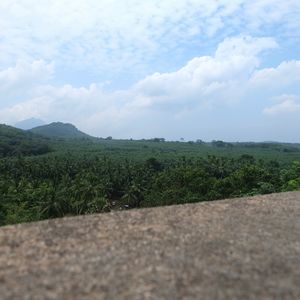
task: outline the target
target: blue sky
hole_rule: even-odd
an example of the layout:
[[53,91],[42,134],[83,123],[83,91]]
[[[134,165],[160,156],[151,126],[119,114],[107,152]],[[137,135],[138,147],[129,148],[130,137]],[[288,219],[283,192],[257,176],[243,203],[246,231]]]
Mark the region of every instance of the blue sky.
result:
[[300,2],[296,0],[179,0],[122,0],[44,0],[0,0],[0,123],[14,124],[18,121],[33,117],[42,119],[47,122],[58,121],[71,122],[84,131],[97,136],[112,136],[118,138],[139,138],[162,137],[176,140],[183,137],[187,140],[202,139],[206,140],[219,139],[230,141],[259,141],[272,140],[292,142],[300,142]]

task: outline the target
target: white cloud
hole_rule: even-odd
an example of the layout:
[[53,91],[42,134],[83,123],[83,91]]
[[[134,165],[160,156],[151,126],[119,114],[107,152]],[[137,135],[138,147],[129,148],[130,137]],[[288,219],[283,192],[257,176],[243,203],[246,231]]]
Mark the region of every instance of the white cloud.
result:
[[283,96],[276,97],[276,99],[281,102],[279,103],[269,107],[265,108],[263,112],[268,115],[277,115],[295,113],[299,113],[300,111],[300,103],[295,95],[281,95]]
[[60,65],[70,68],[85,69],[91,68],[98,74],[104,71],[116,74],[125,70],[133,70],[137,71],[141,68],[151,69],[153,60],[163,61],[165,56],[171,53],[180,55],[181,50],[190,46],[192,41],[194,46],[200,46],[203,38],[215,36],[221,29],[230,34],[236,31],[253,34],[261,34],[263,27],[272,25],[284,37],[297,35],[300,23],[299,19],[300,5],[298,0],[219,0],[215,1],[199,0],[153,0],[149,1],[131,0],[62,0],[43,1],[35,0],[0,0],[0,66],[7,66],[14,63],[19,59],[30,61],[40,59],[55,61]]
[[260,70],[256,71],[253,75],[250,82],[253,87],[268,87],[272,89],[280,87],[287,86],[297,83],[300,83],[300,60],[294,60],[290,61],[286,61],[282,62],[279,66],[271,68],[267,68]]
[[149,106],[155,103],[170,102],[174,105],[177,101],[186,104],[190,101],[201,103],[202,102],[212,102],[221,98],[228,100],[228,93],[234,91],[231,96],[234,98],[238,97],[238,91],[244,83],[249,79],[249,75],[259,66],[258,54],[263,51],[277,47],[277,43],[271,38],[254,38],[247,36],[240,36],[242,37],[228,38],[218,46],[214,57],[206,56],[194,58],[178,71],[170,73],[156,73],[137,83],[133,88],[134,92],[137,96],[135,101],[137,105],[145,106]]
[[[199,124],[199,114],[203,121],[209,114],[212,119],[218,118],[220,127],[232,121],[231,110],[224,113],[221,109],[240,107],[235,117],[240,116],[241,125],[248,113],[267,119],[261,112],[265,107],[265,114],[279,115],[279,111],[298,111],[300,91],[299,31],[300,25],[300,0],[179,0],[153,0],[149,1],[133,0],[46,0],[0,0],[0,122],[8,122],[12,124],[16,121],[34,116],[50,121],[62,120],[72,122],[92,133],[103,135],[128,136],[146,136],[145,131],[169,134],[174,127],[179,132],[184,132],[184,128],[194,128],[194,124]],[[274,105],[266,102],[274,96],[292,94],[298,99],[282,99]],[[111,80],[110,92],[104,92],[99,81]],[[207,130],[215,124],[207,119],[201,126]],[[267,56],[262,53],[276,48],[274,52]],[[126,87],[116,92],[116,86]],[[261,59],[266,67],[261,67]]]
[[[255,38],[248,36],[240,36],[226,39],[217,47],[215,55],[196,57],[188,62],[185,66],[173,72],[165,73],[156,73],[141,80],[128,89],[110,92],[104,92],[101,85],[92,84],[87,87],[77,87],[70,85],[55,86],[38,83],[29,89],[28,99],[0,110],[0,121],[13,124],[17,121],[31,117],[41,118],[48,122],[55,121],[63,121],[75,123],[83,130],[95,135],[121,137],[149,137],[155,135],[169,137],[178,133],[182,135],[200,124],[208,132],[217,125],[225,128],[236,117],[229,116],[231,112],[228,107],[234,109],[238,105],[250,105],[252,109],[258,103],[257,115],[261,115],[262,105],[266,106],[264,101],[279,94],[288,94],[291,88],[296,90],[299,85],[299,61],[287,61],[274,68],[260,69],[260,53],[278,46],[273,38]],[[298,103],[296,98],[279,98],[279,103],[264,109],[264,114],[277,114],[281,111],[298,111]],[[248,110],[236,112],[244,115],[240,117],[242,123],[248,114]],[[274,89],[274,79],[279,82],[284,82],[281,87]],[[33,64],[28,63],[27,67],[29,74]],[[220,113],[220,106],[225,112]],[[214,118],[219,118],[216,123]],[[233,128],[237,128],[236,123]]]
[[8,0],[2,0],[0,5],[1,33],[2,42],[0,46],[0,58],[3,62],[20,58],[26,59],[40,57],[47,59],[52,59],[68,65],[87,64],[91,67],[95,66],[102,69],[126,67],[132,66],[144,60],[146,56],[153,56],[162,50],[161,45],[169,49],[179,44],[187,42],[190,38],[186,33],[188,30],[191,34],[200,32],[205,28],[198,18],[210,16],[220,7],[213,3],[202,1],[190,1],[154,0],[150,2],[135,0],[118,1],[114,0],[90,0],[86,1],[76,0],[56,0],[44,2],[31,0],[18,1]]
[[[300,5],[299,1],[295,0],[256,0],[252,1],[242,1],[246,20],[247,20],[247,25],[252,29],[261,29],[261,27],[267,27],[271,25],[277,24],[277,30],[287,35],[294,34],[293,30],[299,28],[299,19]],[[274,29],[276,30],[276,26]]]
[[50,79],[53,74],[54,68],[53,63],[47,63],[42,60],[38,60],[40,61],[35,61],[31,63],[19,62],[13,67],[0,71],[0,91],[2,93],[20,89],[22,87],[26,87],[27,89],[37,84]]
[[226,38],[218,47],[215,56],[219,59],[225,59],[233,55],[241,56],[246,57],[255,57],[263,51],[266,50],[277,48],[278,46],[277,42],[273,38],[269,37],[257,38],[250,36],[242,36],[238,38]]

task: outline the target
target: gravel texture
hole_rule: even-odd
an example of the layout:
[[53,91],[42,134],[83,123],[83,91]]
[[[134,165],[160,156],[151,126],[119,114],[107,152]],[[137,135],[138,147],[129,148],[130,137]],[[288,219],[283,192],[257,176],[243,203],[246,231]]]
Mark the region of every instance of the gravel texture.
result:
[[0,228],[0,299],[168,299],[300,299],[300,192],[255,197],[166,207],[135,210],[52,220]]

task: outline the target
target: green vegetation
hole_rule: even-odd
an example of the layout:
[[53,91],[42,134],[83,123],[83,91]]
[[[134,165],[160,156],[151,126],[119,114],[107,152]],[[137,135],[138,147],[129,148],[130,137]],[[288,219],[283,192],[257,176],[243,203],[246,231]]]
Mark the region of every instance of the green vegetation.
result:
[[38,155],[47,153],[51,151],[51,149],[49,145],[50,141],[42,137],[37,136],[29,132],[24,131],[10,126],[0,124],[0,157],[14,156],[27,155],[27,156],[32,155]]
[[[118,209],[168,205],[212,200],[285,191],[300,190],[300,144],[261,143],[227,143],[220,141],[205,143],[200,140],[196,142],[167,142],[160,138],[139,141],[87,138],[75,139],[45,139],[30,132],[26,132],[2,125],[1,130],[1,149],[10,149],[1,152],[0,167],[0,225],[31,221],[64,216],[94,213]],[[44,145],[48,150],[37,154],[35,148]],[[24,144],[31,151],[22,151]]]

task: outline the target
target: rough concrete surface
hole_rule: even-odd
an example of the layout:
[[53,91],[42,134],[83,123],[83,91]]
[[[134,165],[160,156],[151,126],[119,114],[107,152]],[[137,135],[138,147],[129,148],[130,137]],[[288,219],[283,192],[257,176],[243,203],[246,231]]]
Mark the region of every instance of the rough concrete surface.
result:
[[265,196],[167,207],[136,210],[53,220],[0,228],[0,299],[244,299],[300,299],[300,193],[284,193]]

